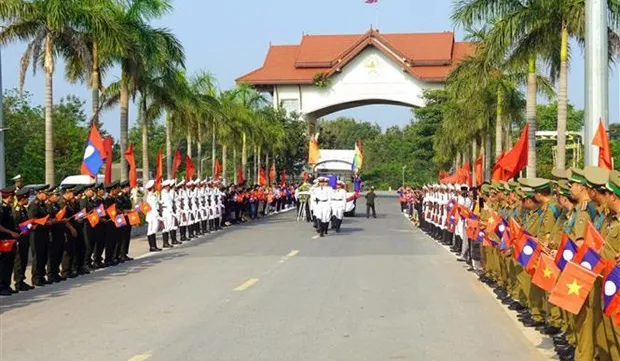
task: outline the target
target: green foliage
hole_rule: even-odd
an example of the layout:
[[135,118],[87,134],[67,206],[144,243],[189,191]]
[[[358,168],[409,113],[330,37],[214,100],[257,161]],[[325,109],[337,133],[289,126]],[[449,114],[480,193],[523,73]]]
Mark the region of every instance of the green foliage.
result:
[[[148,156],[150,168],[154,175],[158,151],[161,149],[165,152],[166,146],[166,131],[165,126],[156,122],[149,125],[148,140]],[[140,124],[135,124],[129,131],[129,143],[134,145],[134,154],[137,168],[141,168],[142,160],[142,128]],[[164,169],[166,163],[164,158]]]
[[319,88],[323,89],[327,88],[331,85],[331,81],[328,77],[326,73],[321,72],[314,75],[313,78],[314,85]]
[[357,122],[354,118],[340,117],[332,121],[320,120],[319,127],[321,147],[327,149],[352,149],[359,138],[365,141],[373,140],[381,134],[381,129],[377,124],[373,124],[366,122]]
[[[5,136],[7,178],[21,173],[26,184],[43,183],[45,178],[44,153],[44,109],[40,106],[33,105],[29,94],[20,97],[15,90],[5,92],[4,105],[5,124],[8,129]],[[84,102],[73,96],[69,96],[55,105],[54,112],[55,172],[55,178],[59,180],[69,175],[79,174],[79,170],[88,134],[87,124],[87,118],[84,112]]]

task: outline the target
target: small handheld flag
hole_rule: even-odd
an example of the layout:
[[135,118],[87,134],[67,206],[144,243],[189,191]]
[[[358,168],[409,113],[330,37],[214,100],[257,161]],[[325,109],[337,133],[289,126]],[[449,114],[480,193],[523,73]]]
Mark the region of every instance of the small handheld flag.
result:
[[537,268],[532,279],[532,283],[539,287],[547,292],[551,292],[552,291],[561,272],[551,257],[545,254],[542,254],[539,259]]
[[555,261],[556,264],[560,270],[564,270],[566,264],[574,259],[577,251],[577,245],[573,241],[568,238],[569,235],[563,234],[561,243],[556,256]]
[[122,214],[116,214],[113,218],[114,223],[117,228],[120,228],[126,226],[127,224]]
[[618,307],[620,303],[620,267],[616,266],[611,262],[610,267],[606,273],[603,285],[603,310],[606,316],[610,316]]
[[30,219],[19,224],[20,229],[21,233],[26,234],[31,230],[32,226],[32,220]]
[[572,262],[568,262],[565,267],[551,293],[549,298],[549,302],[573,314],[578,314],[582,307],[596,279],[597,275]]
[[8,239],[4,240],[0,240],[0,252],[4,253],[11,252],[16,242],[16,240],[11,239]]
[[65,206],[57,213],[55,218],[57,221],[61,221],[64,217],[67,211],[66,206]]
[[95,207],[94,211],[98,216],[99,217],[105,217],[106,214],[105,211],[103,204],[101,204],[96,208]]
[[135,226],[140,225],[140,219],[139,215],[137,211],[132,211],[127,214],[127,215],[130,225]]

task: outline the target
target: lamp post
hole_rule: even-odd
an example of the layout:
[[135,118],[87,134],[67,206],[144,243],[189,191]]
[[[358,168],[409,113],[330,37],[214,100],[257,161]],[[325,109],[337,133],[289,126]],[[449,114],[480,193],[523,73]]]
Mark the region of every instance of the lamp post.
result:
[[405,164],[402,168],[402,187],[406,186],[405,185],[405,172],[406,166]]
[[2,79],[2,65],[1,46],[0,49],[0,188],[4,188],[6,185],[5,162],[5,141],[4,132],[5,128],[4,123],[3,92]]
[[598,166],[598,148],[590,145],[600,120],[602,120],[607,129],[609,124],[608,111],[608,41],[607,0],[585,0],[586,27],[585,32],[585,118],[584,134],[585,165]]

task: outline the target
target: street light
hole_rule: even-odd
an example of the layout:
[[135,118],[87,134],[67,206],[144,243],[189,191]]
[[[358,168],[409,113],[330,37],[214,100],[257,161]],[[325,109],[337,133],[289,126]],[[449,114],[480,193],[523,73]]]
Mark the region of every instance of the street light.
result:
[[405,164],[402,168],[402,186],[404,189],[405,183],[405,172],[406,166]]
[[[4,188],[6,184],[5,163],[5,138],[4,131],[0,131],[0,188]],[[2,74],[2,65],[1,46],[0,48],[0,129],[4,130],[4,118],[3,97]]]

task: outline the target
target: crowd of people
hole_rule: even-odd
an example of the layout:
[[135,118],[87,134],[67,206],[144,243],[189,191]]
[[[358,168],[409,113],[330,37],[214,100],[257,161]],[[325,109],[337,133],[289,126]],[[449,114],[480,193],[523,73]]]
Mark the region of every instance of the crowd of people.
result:
[[[448,245],[458,256],[458,260],[469,264],[469,270],[478,274],[480,280],[493,288],[499,300],[511,310],[518,312],[518,318],[525,325],[552,337],[559,360],[591,361],[620,360],[620,328],[609,301],[618,296],[619,290],[609,275],[620,262],[620,172],[596,167],[586,167],[585,169],[553,170],[554,179],[532,178],[521,178],[516,181],[494,181],[472,188],[462,184],[434,184],[415,189],[405,187],[399,190],[402,210],[410,215],[423,231],[443,245]],[[592,289],[588,290],[577,284],[560,284],[558,279],[569,263],[594,273]],[[583,305],[573,312],[567,307],[558,307],[559,302],[549,302],[550,294],[566,285],[569,295],[585,297]],[[552,277],[551,267],[543,267],[530,260],[535,256],[541,263],[544,254],[559,268],[555,284],[551,283],[552,291],[542,289],[542,283],[533,279],[538,266],[545,276]],[[591,243],[595,233],[599,234],[600,244]],[[595,256],[586,261],[586,254]],[[512,233],[520,234],[520,240]]]
[[[5,296],[88,274],[97,269],[113,266],[133,260],[129,255],[132,229],[146,222],[148,244],[150,252],[156,252],[238,223],[242,223],[292,207],[296,204],[296,186],[283,184],[274,186],[241,184],[224,186],[218,181],[204,180],[177,181],[172,179],[159,182],[150,181],[142,187],[130,187],[129,182],[116,181],[106,184],[65,184],[51,189],[48,185],[24,186],[18,175],[14,185],[0,190],[3,205],[0,209],[0,296]],[[26,270],[31,262],[31,285],[26,280]],[[161,234],[162,248],[158,247],[157,234]]]

